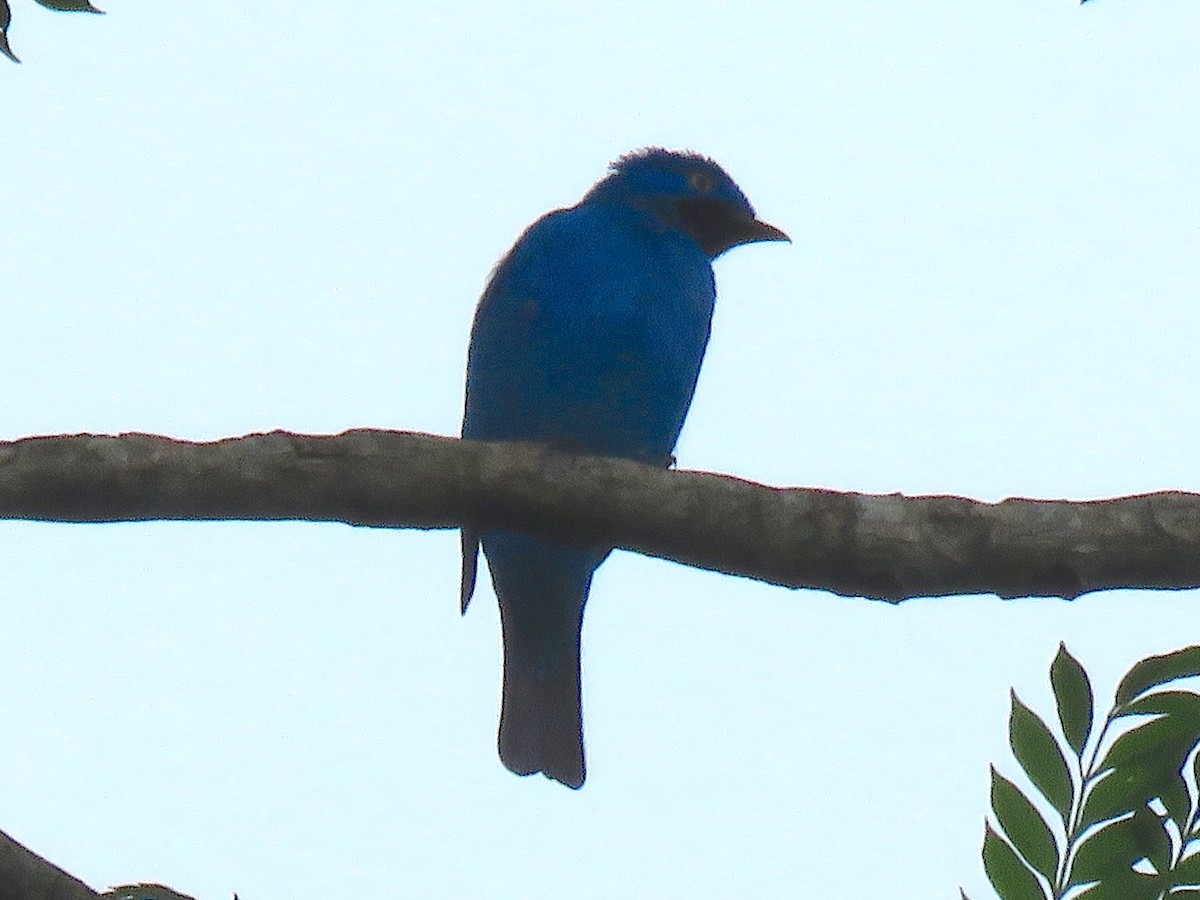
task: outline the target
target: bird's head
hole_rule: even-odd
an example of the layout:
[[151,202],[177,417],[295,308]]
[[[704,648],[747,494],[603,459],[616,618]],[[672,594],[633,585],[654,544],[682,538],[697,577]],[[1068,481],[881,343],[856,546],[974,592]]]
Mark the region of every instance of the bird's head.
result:
[[584,200],[623,202],[648,207],[665,223],[680,228],[694,239],[709,257],[713,258],[737,245],[762,241],[791,241],[783,231],[756,218],[753,208],[741,190],[725,171],[711,159],[692,152],[671,151],[660,148],[647,148],[624,155],[612,164],[609,175],[592,188]]

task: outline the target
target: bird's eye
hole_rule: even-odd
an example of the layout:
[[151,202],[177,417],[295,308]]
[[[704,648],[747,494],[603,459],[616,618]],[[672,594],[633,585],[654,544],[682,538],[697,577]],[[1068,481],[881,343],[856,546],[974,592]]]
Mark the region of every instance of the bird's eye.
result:
[[694,170],[688,174],[689,183],[692,189],[699,193],[705,194],[711,192],[714,187],[714,181],[712,177],[709,173],[698,170]]

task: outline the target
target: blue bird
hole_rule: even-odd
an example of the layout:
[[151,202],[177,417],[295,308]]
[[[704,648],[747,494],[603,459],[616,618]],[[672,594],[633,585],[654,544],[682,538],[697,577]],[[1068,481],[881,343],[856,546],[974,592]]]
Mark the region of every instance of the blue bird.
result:
[[[790,240],[780,229],[758,220],[745,195],[718,164],[698,154],[650,148],[622,156],[576,206],[548,213],[528,228],[494,270],[476,309],[467,365],[463,439],[539,442],[569,451],[620,457],[668,467],[694,392],[708,338],[716,291],[711,261],[734,246],[752,242]],[[483,548],[500,608],[504,653],[503,695],[497,748],[504,766],[521,776],[538,772],[575,789],[585,780],[581,703],[580,647],[583,613],[594,573],[612,547],[571,545],[515,532],[477,532],[468,527],[462,531],[462,609],[464,613],[474,589],[479,544]]]

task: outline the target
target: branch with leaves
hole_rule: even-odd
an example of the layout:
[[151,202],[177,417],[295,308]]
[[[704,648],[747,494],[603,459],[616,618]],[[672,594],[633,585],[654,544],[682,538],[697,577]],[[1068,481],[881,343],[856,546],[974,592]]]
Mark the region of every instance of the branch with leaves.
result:
[[[11,22],[11,11],[7,0],[0,0],[0,52],[14,62],[20,63],[20,59],[13,52],[10,45],[7,32]],[[93,6],[86,0],[35,0],[43,7],[57,11],[84,12],[103,14],[103,11]]]
[[1183,689],[1162,689],[1173,682],[1200,675],[1200,645],[1141,660],[1121,680],[1112,706],[1098,731],[1094,726],[1094,698],[1088,675],[1062,644],[1049,670],[1063,740],[1056,738],[1044,721],[1013,694],[1009,728],[1012,751],[1029,780],[1053,810],[1053,827],[1017,785],[992,769],[991,804],[999,830],[986,826],[982,858],[991,883],[1003,900],[1062,900],[1068,896],[1096,900],[1156,900],[1200,895],[1200,695]]
[[982,593],[1073,598],[1090,591],[1124,588],[1186,589],[1200,586],[1200,494],[1166,492],[1083,502],[1017,499],[988,503],[952,496],[867,495],[806,488],[775,488],[725,475],[669,470],[621,459],[568,454],[534,444],[470,442],[424,434],[360,429],[326,437],[277,432],[199,443],[141,434],[37,437],[0,443],[0,518],[66,522],[173,520],[308,520],[394,528],[511,528],[566,540],[604,544],[774,584],[898,602],[908,598]]

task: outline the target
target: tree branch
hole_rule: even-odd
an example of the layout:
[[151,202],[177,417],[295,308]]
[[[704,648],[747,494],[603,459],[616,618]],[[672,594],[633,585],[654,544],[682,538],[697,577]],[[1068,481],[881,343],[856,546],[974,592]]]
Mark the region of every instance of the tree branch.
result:
[[22,845],[6,833],[0,830],[0,896],[8,900],[95,900],[100,896],[85,884]]
[[536,445],[470,442],[424,434],[358,429],[331,436],[298,435],[280,431],[200,444],[143,434],[34,437],[0,444],[0,518],[66,522],[170,520],[305,520],[400,528],[516,528],[562,539],[607,543],[641,553],[789,587],[812,588],[897,602],[911,597],[982,593],[1073,598],[1090,591],[1123,588],[1182,589],[1200,587],[1200,494],[1165,492],[1094,501],[1010,499],[994,504],[953,496],[866,495],[805,488],[774,488],[724,475],[658,469],[627,460],[567,454]]

